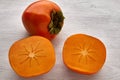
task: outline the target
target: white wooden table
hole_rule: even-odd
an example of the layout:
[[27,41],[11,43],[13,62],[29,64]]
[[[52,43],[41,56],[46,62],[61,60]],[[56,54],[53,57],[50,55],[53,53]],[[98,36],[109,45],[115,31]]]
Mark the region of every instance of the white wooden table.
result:
[[[8,52],[10,47],[15,41],[28,36],[27,32],[24,28],[21,20],[21,16],[25,8],[31,3],[36,0],[0,0],[0,80],[120,80],[120,0],[52,0],[54,1],[61,7],[65,16],[65,22],[64,26],[62,30],[56,38],[52,41],[56,51],[56,56],[57,60],[55,65],[51,71],[46,74],[37,77],[26,79],[23,78],[15,74],[11,67],[10,66],[8,58]],[[73,72],[65,67],[62,60],[62,49],[64,42],[69,35],[80,33],[88,34],[95,37],[99,38],[105,45],[107,49],[107,58],[104,66],[101,71],[96,74],[92,75],[84,75]]]

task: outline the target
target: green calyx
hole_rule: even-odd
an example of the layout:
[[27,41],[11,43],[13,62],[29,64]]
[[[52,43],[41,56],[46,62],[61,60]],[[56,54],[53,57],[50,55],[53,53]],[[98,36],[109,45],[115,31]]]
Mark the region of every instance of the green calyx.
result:
[[51,21],[48,27],[49,29],[50,34],[58,34],[62,28],[63,24],[64,18],[62,11],[55,12],[57,11],[53,10],[51,13]]

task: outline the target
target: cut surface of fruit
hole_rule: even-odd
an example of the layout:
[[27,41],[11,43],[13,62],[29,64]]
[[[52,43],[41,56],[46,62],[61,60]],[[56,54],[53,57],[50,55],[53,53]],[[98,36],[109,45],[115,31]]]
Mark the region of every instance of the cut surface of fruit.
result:
[[16,73],[21,76],[26,77],[31,77],[40,75],[46,73],[52,68],[55,63],[55,54],[54,49],[50,41],[47,39],[43,37],[37,36],[32,36],[27,38],[26,38],[15,42],[11,47],[9,51],[9,59],[11,66]]
[[101,69],[104,64],[106,57],[106,49],[103,43],[98,39],[94,37],[84,34],[76,34],[71,36],[65,41],[63,49],[63,60],[65,65],[72,70],[79,73],[86,74],[93,74],[97,72]]

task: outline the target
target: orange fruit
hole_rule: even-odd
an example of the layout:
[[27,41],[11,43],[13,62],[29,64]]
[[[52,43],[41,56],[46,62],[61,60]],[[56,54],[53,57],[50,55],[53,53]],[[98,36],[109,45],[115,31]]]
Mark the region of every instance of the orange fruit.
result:
[[47,39],[43,37],[37,36],[33,36],[20,40],[16,41],[11,47],[9,51],[9,58],[10,64],[14,71],[19,75],[25,77],[31,77],[40,75],[46,73],[51,70],[51,69],[54,65],[55,63],[55,54],[54,49],[50,41]]
[[94,37],[84,34],[76,34],[71,36],[65,41],[63,49],[63,60],[65,65],[70,69],[76,72],[83,74],[93,74],[99,71],[102,67],[103,66],[106,59],[106,49],[104,44],[98,39]]

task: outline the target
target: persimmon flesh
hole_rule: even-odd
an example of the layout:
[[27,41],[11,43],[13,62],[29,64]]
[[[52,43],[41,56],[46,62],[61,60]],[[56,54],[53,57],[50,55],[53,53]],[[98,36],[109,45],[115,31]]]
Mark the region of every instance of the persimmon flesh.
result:
[[63,60],[65,65],[70,69],[76,72],[83,74],[93,74],[99,71],[102,67],[103,66],[106,59],[106,49],[103,43],[104,42],[102,42],[98,39],[89,35],[83,34],[76,34],[71,36],[65,41],[63,49]]
[[32,37],[25,38],[21,40],[16,41],[11,47],[9,51],[9,61],[11,66],[15,72],[19,75],[23,77],[27,77],[26,78],[40,75],[44,74],[50,71],[54,65],[55,63],[55,54],[54,49],[50,41],[47,39],[43,37],[39,36],[30,36]]

